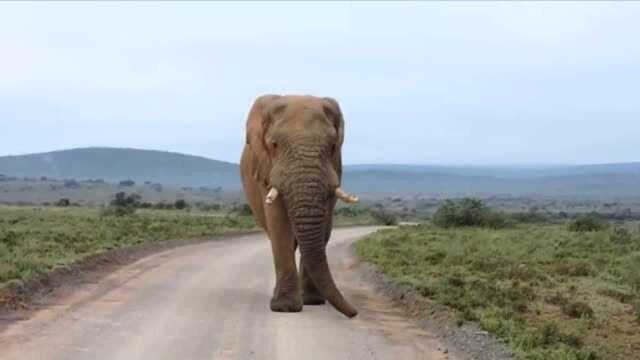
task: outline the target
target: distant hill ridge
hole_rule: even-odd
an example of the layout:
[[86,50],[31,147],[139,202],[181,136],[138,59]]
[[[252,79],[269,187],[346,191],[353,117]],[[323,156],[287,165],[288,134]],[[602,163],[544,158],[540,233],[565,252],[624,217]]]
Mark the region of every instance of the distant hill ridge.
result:
[[459,166],[437,165],[408,165],[386,164],[362,164],[349,166],[349,170],[354,171],[390,171],[410,173],[425,173],[470,176],[476,176],[504,178],[533,178],[567,176],[586,175],[592,175],[631,174],[640,175],[640,162],[632,162],[628,163],[595,164],[587,165],[560,165],[512,166]]
[[137,181],[150,181],[173,185],[206,186],[215,185],[230,189],[239,189],[239,181],[238,166],[232,163],[214,160],[202,157],[163,151],[119,148],[92,147],[25,155],[0,157],[0,174],[25,177],[46,176],[56,178],[95,179],[103,179],[107,181],[118,181],[126,179],[131,179]]
[[[640,196],[640,162],[631,163],[567,166],[446,166],[424,165],[390,165],[378,164],[345,166],[343,186],[351,191],[362,193],[398,192],[403,193],[427,193],[446,196],[487,195],[521,195],[528,194],[582,196]],[[34,177],[45,176],[54,178],[101,179],[112,182],[129,179],[139,182],[150,181],[169,185],[188,186],[221,186],[226,190],[241,190],[238,164],[189,155],[163,151],[116,148],[92,147],[25,155],[0,157],[0,174],[24,177]]]

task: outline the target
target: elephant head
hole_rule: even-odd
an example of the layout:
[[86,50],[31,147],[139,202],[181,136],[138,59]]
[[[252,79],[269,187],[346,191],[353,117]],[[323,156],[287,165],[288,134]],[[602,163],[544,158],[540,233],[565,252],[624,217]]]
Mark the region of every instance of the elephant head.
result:
[[331,218],[336,199],[341,199],[347,202],[357,202],[357,197],[348,194],[340,189],[342,170],[341,149],[344,137],[344,122],[340,107],[334,99],[305,96],[282,96],[268,95],[258,99],[251,110],[247,127],[247,141],[252,151],[253,176],[269,190],[265,200],[266,206],[270,206],[279,197],[283,202],[301,253],[302,265],[320,292],[337,310],[350,317],[358,313],[343,297],[335,285],[327,262],[326,245],[330,230]]

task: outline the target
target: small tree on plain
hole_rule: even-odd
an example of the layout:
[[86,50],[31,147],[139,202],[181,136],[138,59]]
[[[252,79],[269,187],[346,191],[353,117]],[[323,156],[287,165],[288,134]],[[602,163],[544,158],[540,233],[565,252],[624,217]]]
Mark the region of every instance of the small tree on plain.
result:
[[71,203],[69,199],[67,198],[61,198],[56,204],[56,206],[61,207],[67,207],[71,205]]
[[176,209],[181,210],[183,210],[189,207],[188,203],[183,199],[180,199],[176,201],[174,205]]

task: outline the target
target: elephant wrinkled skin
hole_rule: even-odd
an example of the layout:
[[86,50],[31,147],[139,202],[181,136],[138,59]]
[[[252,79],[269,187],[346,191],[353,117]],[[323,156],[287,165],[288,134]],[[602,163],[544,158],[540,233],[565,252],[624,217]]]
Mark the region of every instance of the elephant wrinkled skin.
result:
[[[251,109],[247,120],[246,141],[240,164],[243,185],[248,202],[257,221],[265,230],[271,242],[276,275],[276,284],[270,306],[274,312],[297,312],[302,310],[303,305],[317,305],[325,303],[325,299],[346,316],[353,317],[357,315],[357,310],[345,300],[335,284],[328,265],[326,254],[326,246],[332,230],[333,210],[338,199],[351,203],[357,201],[357,197],[346,193],[340,189],[342,172],[341,149],[344,138],[344,121],[339,105],[334,99],[308,96],[288,96],[266,95],[258,98]],[[299,276],[295,262],[295,250],[299,246],[301,255]]]

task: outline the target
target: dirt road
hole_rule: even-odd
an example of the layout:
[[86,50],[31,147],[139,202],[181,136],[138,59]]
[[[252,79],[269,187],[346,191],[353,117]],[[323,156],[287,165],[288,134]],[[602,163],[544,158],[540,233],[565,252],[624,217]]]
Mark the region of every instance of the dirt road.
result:
[[149,359],[283,359],[445,359],[449,356],[437,350],[441,345],[429,334],[409,322],[383,297],[379,295],[357,274],[357,259],[353,258],[349,246],[356,239],[376,229],[372,228],[335,229],[328,252],[334,274],[339,287],[361,313],[351,321],[329,306],[306,306],[301,313],[273,313],[267,308],[274,283],[272,261],[268,241],[264,235],[250,235],[177,248],[153,255],[121,268],[96,282],[85,284],[68,295],[55,299],[27,318],[13,323],[0,333],[0,359],[6,360]]

